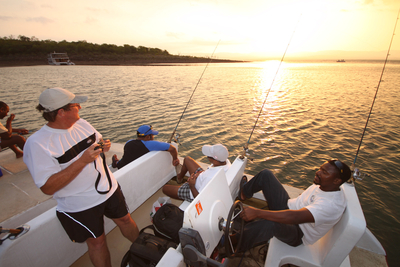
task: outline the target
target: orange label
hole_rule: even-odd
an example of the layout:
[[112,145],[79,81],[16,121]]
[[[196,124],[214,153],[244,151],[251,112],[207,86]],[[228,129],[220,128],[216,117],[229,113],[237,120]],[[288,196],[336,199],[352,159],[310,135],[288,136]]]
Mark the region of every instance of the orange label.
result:
[[200,215],[203,210],[202,206],[200,201],[198,201],[195,206],[197,211],[197,214]]

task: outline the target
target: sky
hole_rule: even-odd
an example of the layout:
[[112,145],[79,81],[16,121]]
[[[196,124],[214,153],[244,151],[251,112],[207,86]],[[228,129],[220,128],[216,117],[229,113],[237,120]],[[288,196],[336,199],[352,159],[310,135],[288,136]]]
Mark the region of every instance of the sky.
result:
[[[86,41],[91,43],[142,46],[162,49],[176,55],[211,56],[215,50],[214,57],[245,60],[262,60],[282,57],[287,48],[285,58],[326,59],[385,59],[393,33],[400,6],[400,0],[145,0],[70,0],[66,1],[42,0],[0,0],[0,37],[5,37],[23,35],[29,37],[34,36],[40,40],[50,39],[56,41]],[[397,26],[391,49],[390,59],[400,59],[400,25]]]

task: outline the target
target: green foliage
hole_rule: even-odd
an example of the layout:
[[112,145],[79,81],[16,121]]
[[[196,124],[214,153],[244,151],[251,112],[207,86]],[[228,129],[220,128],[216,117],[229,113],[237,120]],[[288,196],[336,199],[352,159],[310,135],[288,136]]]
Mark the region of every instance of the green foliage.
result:
[[155,55],[170,55],[168,51],[157,48],[150,48],[141,46],[137,47],[126,44],[122,46],[118,46],[114,44],[98,44],[88,43],[86,40],[74,42],[68,42],[65,40],[58,42],[50,40],[39,40],[35,36],[31,37],[20,35],[16,38],[12,35],[8,37],[0,37],[0,55],[4,56],[9,55],[41,55],[53,52],[66,52],[70,55],[85,55],[89,54],[96,55],[100,54],[119,55],[130,55],[134,54]]

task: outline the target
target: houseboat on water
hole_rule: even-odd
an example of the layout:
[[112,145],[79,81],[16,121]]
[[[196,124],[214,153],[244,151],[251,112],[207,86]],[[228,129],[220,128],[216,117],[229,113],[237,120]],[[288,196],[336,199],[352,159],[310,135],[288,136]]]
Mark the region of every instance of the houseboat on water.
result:
[[51,65],[76,65],[72,62],[71,62],[67,54],[68,53],[58,53],[55,52],[48,54],[48,63]]

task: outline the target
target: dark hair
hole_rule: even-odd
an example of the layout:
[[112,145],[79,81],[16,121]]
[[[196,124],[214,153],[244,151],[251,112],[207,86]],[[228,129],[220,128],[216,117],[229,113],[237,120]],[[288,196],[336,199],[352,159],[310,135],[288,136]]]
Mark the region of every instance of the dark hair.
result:
[[5,103],[6,102],[1,101],[0,102],[0,108],[5,108],[9,106]]
[[327,162],[334,166],[337,170],[341,180],[342,180],[342,184],[347,181],[351,178],[351,171],[349,167],[345,163],[341,161],[336,159],[332,159]]
[[53,122],[57,119],[56,118],[57,114],[60,109],[63,109],[67,111],[70,110],[70,104],[68,104],[60,108],[50,112],[45,112],[43,111],[47,109],[40,104],[35,108],[40,112],[41,112],[43,117],[46,121]]

